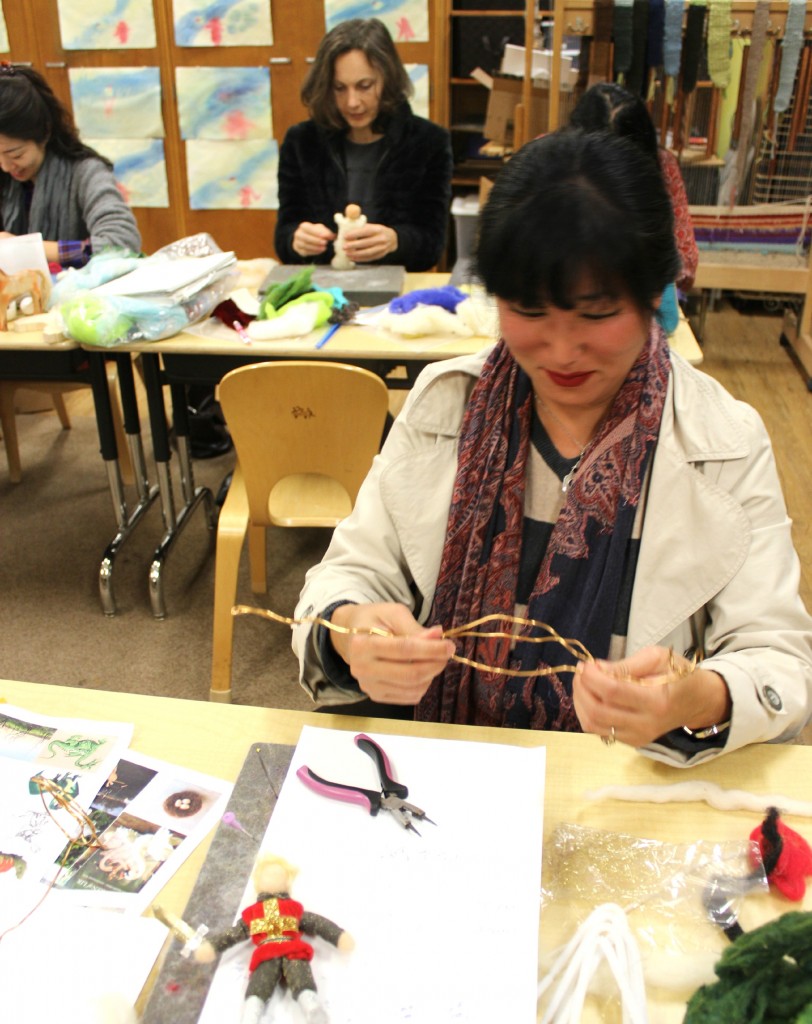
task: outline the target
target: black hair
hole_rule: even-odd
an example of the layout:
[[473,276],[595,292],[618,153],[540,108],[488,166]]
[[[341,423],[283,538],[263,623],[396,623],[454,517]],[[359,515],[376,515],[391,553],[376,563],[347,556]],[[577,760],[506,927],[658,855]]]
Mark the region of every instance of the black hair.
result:
[[0,67],[0,133],[10,138],[42,144],[55,153],[73,161],[96,157],[112,168],[112,162],[81,141],[71,114],[60,102],[42,75],[31,67],[4,63]]
[[341,22],[323,37],[313,63],[301,89],[301,98],[316,123],[327,129],[343,130],[348,127],[336,105],[333,88],[335,63],[337,58],[353,50],[361,51],[372,66],[382,75],[382,86],[379,115],[372,127],[378,131],[380,119],[391,115],[395,109],[412,95],[413,87],[390,34],[383,22],[375,18],[357,18]]
[[573,129],[563,129],[524,145],[499,173],[480,217],[474,267],[488,292],[532,309],[547,304],[570,310],[585,277],[605,295],[629,297],[642,310],[651,310],[665,286],[676,278],[680,265],[674,239],[672,206],[659,169],[631,142],[609,132],[587,133]]
[[657,160],[659,146],[655,127],[643,99],[614,83],[598,83],[587,90],[575,106],[570,117],[570,125],[588,131],[610,130],[623,137],[629,138],[640,146],[642,150]]

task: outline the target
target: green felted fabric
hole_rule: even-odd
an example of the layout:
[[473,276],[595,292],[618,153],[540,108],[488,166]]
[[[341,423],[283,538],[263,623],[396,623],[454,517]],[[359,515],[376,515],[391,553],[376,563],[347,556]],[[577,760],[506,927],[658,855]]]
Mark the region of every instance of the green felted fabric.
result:
[[791,912],[763,926],[745,933],[727,948],[715,968],[719,981],[701,987],[688,1003],[684,1024],[812,1024],[812,912]]

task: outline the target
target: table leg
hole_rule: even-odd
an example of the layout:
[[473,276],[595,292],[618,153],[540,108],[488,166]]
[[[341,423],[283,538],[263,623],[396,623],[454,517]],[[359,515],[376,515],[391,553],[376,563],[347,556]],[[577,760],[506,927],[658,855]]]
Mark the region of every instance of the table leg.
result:
[[171,386],[174,426],[178,447],[183,505],[176,515],[170,469],[171,456],[158,355],[144,353],[142,357],[145,383],[149,405],[151,427],[164,525],[164,536],[154,552],[149,569],[148,580],[150,600],[153,616],[158,620],[166,617],[166,606],[163,587],[163,569],[174,543],[198,506],[204,507],[208,527],[213,541],[216,524],[216,509],[211,491],[204,487],[195,488],[189,442],[184,388],[175,385]]
[[[135,470],[137,474],[138,502],[131,514],[128,510],[120,470],[105,364],[104,353],[89,352],[88,356],[96,417],[102,456],[104,460],[118,528],[116,534],[106,548],[99,569],[99,587],[101,604],[105,615],[112,616],[117,612],[113,588],[113,571],[118,551],[140,521],[159,492],[157,487],[149,488],[140,437],[140,431],[130,357],[122,355],[116,357],[120,391],[125,420],[125,427]],[[140,461],[136,456],[140,447]]]

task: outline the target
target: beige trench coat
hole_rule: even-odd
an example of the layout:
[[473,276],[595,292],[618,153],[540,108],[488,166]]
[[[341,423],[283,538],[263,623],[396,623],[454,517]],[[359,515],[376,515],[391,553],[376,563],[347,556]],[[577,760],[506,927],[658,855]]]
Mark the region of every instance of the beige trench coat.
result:
[[[750,743],[789,740],[801,730],[812,714],[812,622],[798,595],[800,569],[768,435],[756,411],[734,399],[716,382],[672,353],[672,372],[652,472],[628,626],[627,652],[656,643],[683,652],[698,646],[705,652],[704,665],[724,675],[734,708],[725,747],[702,751],[692,756],[653,743],[641,752],[670,764],[693,765]],[[424,622],[430,610],[439,569],[456,466],[458,436],[465,405],[489,350],[432,365],[420,376],[359,494],[353,513],[336,530],[324,560],[309,571],[295,615],[302,617],[320,612],[337,600],[403,602]],[[324,677],[310,625],[296,627],[292,645],[299,658],[301,683],[319,704],[348,703],[361,695],[336,688]]]

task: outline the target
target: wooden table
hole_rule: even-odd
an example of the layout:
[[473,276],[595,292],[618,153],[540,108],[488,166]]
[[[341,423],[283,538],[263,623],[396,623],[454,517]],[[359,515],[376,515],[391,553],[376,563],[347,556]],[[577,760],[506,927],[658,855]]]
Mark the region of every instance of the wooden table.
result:
[[[809,800],[809,780],[812,776],[812,748],[790,745],[750,747],[722,757],[694,771],[671,768],[648,759],[621,744],[606,748],[595,736],[442,725],[308,713],[88,690],[0,680],[0,697],[25,708],[52,715],[132,722],[135,726],[132,747],[139,752],[234,781],[252,741],[295,745],[303,724],[340,729],[495,742],[526,747],[544,745],[547,751],[544,833],[546,845],[557,825],[572,824],[680,844],[695,840],[742,841],[759,822],[758,816],[747,812],[720,812],[700,803],[663,805],[589,801],[583,794],[590,789],[609,784],[658,784],[700,778],[724,786]],[[206,855],[207,839],[170,881],[161,894],[161,903],[181,914]],[[754,896],[744,902],[740,922],[747,929],[792,909],[812,910],[812,892],[808,891],[802,904],[792,904],[772,894]],[[541,916],[540,945],[550,950],[570,935],[574,923],[548,909]],[[650,999],[650,1019],[658,1024],[682,1021],[685,1004],[675,999]],[[787,816],[787,823],[812,840],[810,820]],[[595,1005],[585,1020],[607,1020]],[[487,827],[487,801],[483,807],[483,827]],[[543,882],[550,849],[545,847]]]

